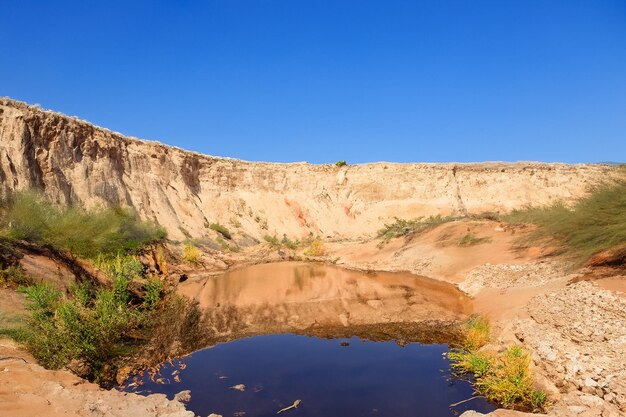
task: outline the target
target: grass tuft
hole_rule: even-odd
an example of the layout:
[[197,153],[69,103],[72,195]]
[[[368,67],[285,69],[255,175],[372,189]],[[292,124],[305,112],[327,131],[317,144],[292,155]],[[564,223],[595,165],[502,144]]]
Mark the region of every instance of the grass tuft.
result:
[[464,340],[464,348],[467,350],[476,350],[484,346],[489,342],[490,334],[490,325],[487,319],[478,315],[474,315],[467,321],[463,336]]

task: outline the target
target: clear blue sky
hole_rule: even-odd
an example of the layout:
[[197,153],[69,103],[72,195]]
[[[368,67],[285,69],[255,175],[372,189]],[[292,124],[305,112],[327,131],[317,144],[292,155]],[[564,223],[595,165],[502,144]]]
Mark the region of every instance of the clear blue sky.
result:
[[319,0],[40,1],[0,0],[0,94],[79,117],[116,131],[209,154],[252,160],[330,162],[346,159],[350,163],[373,161],[436,161],[531,160],[577,162],[626,161],[626,0],[365,1]]

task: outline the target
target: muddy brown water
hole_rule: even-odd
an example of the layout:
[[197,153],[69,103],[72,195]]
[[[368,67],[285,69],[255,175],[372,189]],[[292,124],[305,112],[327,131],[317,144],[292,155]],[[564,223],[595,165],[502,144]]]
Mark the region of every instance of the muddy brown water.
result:
[[480,398],[455,406],[450,405],[472,397],[473,391],[470,383],[452,378],[446,354],[449,344],[457,341],[459,321],[472,312],[472,302],[452,285],[406,273],[366,273],[320,264],[285,262],[245,267],[217,277],[198,278],[180,285],[180,292],[197,300],[208,316],[207,331],[218,341],[226,341],[166,364],[157,375],[145,374],[127,381],[125,390],[143,393],[163,393],[171,397],[184,389],[192,391],[188,408],[202,417],[215,412],[224,416],[269,416],[300,399],[300,405],[283,413],[304,416],[453,416],[467,409],[490,411],[495,407]]

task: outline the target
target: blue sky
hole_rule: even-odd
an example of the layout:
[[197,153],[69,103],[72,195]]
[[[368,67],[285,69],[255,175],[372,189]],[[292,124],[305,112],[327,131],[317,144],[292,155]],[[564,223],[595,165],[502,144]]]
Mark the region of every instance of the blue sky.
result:
[[308,0],[50,1],[0,0],[0,94],[79,117],[116,131],[209,154],[253,160],[326,162],[411,161],[439,161],[530,160],[576,162],[626,161],[626,2],[619,0],[376,1]]

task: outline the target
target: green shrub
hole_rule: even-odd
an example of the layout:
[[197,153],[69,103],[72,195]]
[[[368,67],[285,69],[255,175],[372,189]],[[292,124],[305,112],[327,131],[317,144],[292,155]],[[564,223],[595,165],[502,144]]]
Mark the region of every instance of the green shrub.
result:
[[515,210],[502,218],[512,224],[537,224],[537,230],[529,236],[531,240],[556,238],[563,246],[565,254],[576,258],[582,263],[597,253],[626,243],[626,182],[621,182],[615,185],[598,187],[587,197],[580,200],[569,208],[561,202],[545,207],[528,207],[522,210]]
[[232,237],[230,231],[224,226],[218,223],[213,223],[211,224],[210,225],[210,229],[215,231],[222,235],[225,238],[230,240]]
[[478,237],[471,233],[469,233],[465,235],[459,240],[459,246],[467,247],[468,246],[472,246],[485,243],[491,242],[491,238],[489,237]]
[[157,305],[161,299],[163,294],[164,286],[162,280],[157,277],[150,277],[147,281],[144,288],[145,292],[143,299],[143,307],[149,310],[153,310]]
[[80,287],[75,287],[70,298],[63,297],[61,292],[44,283],[21,289],[26,296],[28,309],[32,313],[24,330],[24,340],[29,350],[41,364],[48,368],[56,369],[65,366],[72,360],[77,360],[86,364],[91,371],[89,376],[98,381],[108,376],[103,374],[105,367],[117,358],[127,355],[133,349],[127,334],[139,326],[142,320],[142,315],[140,311],[124,302],[115,290],[98,289],[92,299],[87,299],[85,289]]
[[342,161],[338,161],[334,164],[338,167],[342,167],[347,165],[347,162],[344,160],[340,160]]
[[143,274],[143,265],[137,259],[130,255],[123,255],[118,253],[115,257],[106,257],[102,255],[98,256],[96,262],[96,266],[108,275],[112,282],[113,291],[119,302],[124,303],[128,302],[129,295],[128,290],[128,286],[131,281],[141,278]]
[[10,238],[43,245],[49,245],[59,250],[68,251],[76,255],[89,258],[101,254],[112,254],[136,250],[147,244],[162,240],[165,236],[165,230],[152,223],[140,221],[134,212],[120,208],[101,208],[90,210],[74,207],[59,208],[41,195],[34,192],[23,192],[15,194],[5,205],[0,222],[0,226]]

